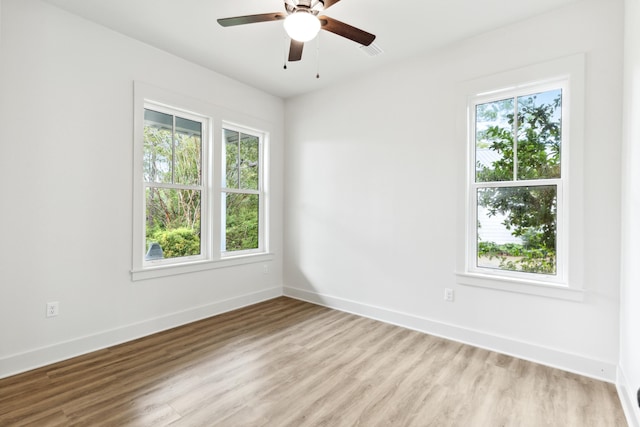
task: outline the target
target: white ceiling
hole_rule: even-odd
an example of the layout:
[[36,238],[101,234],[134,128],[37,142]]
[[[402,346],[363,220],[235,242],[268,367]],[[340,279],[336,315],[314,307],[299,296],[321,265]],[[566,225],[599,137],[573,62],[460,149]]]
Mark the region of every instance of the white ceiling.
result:
[[[409,58],[464,38],[525,19],[580,0],[342,0],[327,10],[324,14],[377,35],[375,43],[385,52],[377,56],[370,56],[362,51],[358,44],[322,30],[319,37],[319,50],[316,40],[306,43],[302,61],[288,64],[287,71],[283,66],[289,42],[285,35],[281,22],[266,22],[225,28],[216,23],[216,18],[284,11],[284,0],[43,0],[68,11],[190,61],[280,97],[285,98],[312,91],[342,79],[355,76],[403,59]],[[316,79],[318,64],[321,78]]]

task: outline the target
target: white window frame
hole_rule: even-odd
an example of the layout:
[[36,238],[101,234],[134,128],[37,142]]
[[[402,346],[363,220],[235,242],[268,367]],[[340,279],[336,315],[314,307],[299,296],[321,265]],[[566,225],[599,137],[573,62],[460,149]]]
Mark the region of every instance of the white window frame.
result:
[[[457,279],[459,284],[579,301],[583,299],[582,278],[582,187],[582,156],[584,85],[584,55],[579,54],[557,60],[483,78],[465,84],[463,88],[466,116],[466,131],[464,139],[467,152],[467,169],[464,194],[466,199],[462,243],[464,250],[459,257]],[[476,183],[475,106],[482,103],[543,92],[551,89],[562,89],[562,125],[561,178],[485,183]],[[502,270],[477,266],[477,188],[489,187],[540,186],[543,185],[557,185],[556,274],[552,275]]]
[[[168,276],[273,260],[274,256],[269,252],[268,231],[268,158],[269,124],[253,117],[226,109],[203,101],[140,82],[135,81],[134,86],[133,186],[132,268],[131,276],[134,281]],[[144,112],[145,108],[203,122],[202,138],[202,171],[201,184],[202,188],[201,237],[201,255],[149,261],[144,260],[145,250],[145,190],[147,186],[144,179]],[[235,126],[260,135],[260,191],[259,248],[251,251],[236,251],[223,254],[221,250],[221,229],[216,225],[221,223],[223,216],[221,212],[222,177],[219,171],[224,169],[221,163],[224,159],[222,137],[222,129],[231,123],[243,123]]]
[[[147,260],[143,258],[142,264],[142,268],[147,268],[172,265],[186,263],[203,260],[210,258],[211,239],[207,237],[211,235],[210,229],[209,212],[209,193],[207,184],[210,171],[210,165],[207,160],[210,147],[212,145],[211,136],[212,119],[208,117],[149,101],[144,101],[144,110],[151,110],[156,111],[177,117],[184,118],[201,123],[202,127],[201,134],[201,176],[199,185],[189,185],[154,183],[150,183],[143,180],[144,184],[144,192],[147,188],[184,189],[198,189],[201,193],[200,197],[201,203],[201,227],[200,231],[201,235],[201,250],[199,255],[188,256],[177,258],[166,258],[154,260]],[[146,197],[143,196],[144,210],[146,213]],[[143,238],[143,252],[146,245]],[[146,234],[146,224],[144,224],[145,230],[143,233]]]
[[[265,232],[263,224],[265,224],[264,181],[264,147],[266,142],[267,136],[264,132],[228,122],[223,122],[222,135],[226,129],[236,132],[257,137],[259,142],[259,165],[258,186],[258,190],[244,189],[237,189],[221,186],[218,199],[221,203],[220,212],[221,216],[220,229],[220,248],[222,258],[237,256],[249,255],[257,253],[261,253],[265,251]],[[252,194],[257,195],[259,199],[258,211],[258,248],[252,249],[234,251],[230,251],[223,249],[223,245],[226,235],[226,201],[224,197],[225,193],[248,194]],[[221,180],[224,181],[224,175],[226,171],[225,155],[221,157]]]
[[[566,207],[563,195],[565,190],[568,192],[568,185],[564,172],[568,165],[569,137],[570,118],[568,113],[569,93],[569,84],[568,79],[564,78],[559,80],[539,84],[535,83],[517,88],[494,92],[490,94],[479,94],[469,99],[469,158],[467,175],[469,180],[468,200],[469,212],[467,229],[470,233],[467,246],[468,254],[467,258],[468,262],[467,270],[471,273],[493,275],[503,277],[550,283],[563,284],[567,282],[565,271],[566,259],[564,224]],[[507,99],[514,99],[560,88],[562,92],[561,117],[562,122],[561,133],[561,177],[549,179],[527,180],[518,180],[516,176],[512,181],[476,182],[476,122],[476,105]],[[478,232],[477,223],[477,190],[483,188],[505,188],[536,187],[538,186],[555,186],[557,190],[556,197],[556,275],[542,274],[483,267],[477,265]]]

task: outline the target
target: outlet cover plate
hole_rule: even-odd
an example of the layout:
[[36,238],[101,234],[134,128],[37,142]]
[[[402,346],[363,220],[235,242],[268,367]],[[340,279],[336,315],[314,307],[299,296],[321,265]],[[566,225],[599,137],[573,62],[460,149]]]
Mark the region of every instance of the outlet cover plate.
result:
[[453,289],[449,288],[445,288],[444,296],[444,300],[449,302],[453,302],[454,300],[454,293]]
[[58,315],[59,313],[59,302],[48,302],[46,305],[46,317],[54,317]]

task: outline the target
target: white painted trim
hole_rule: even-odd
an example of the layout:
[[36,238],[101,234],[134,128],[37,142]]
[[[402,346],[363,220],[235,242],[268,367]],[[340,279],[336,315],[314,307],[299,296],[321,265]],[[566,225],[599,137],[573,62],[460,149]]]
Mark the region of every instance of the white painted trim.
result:
[[74,357],[113,346],[210,317],[282,296],[282,288],[278,286],[253,293],[247,294],[162,316],[87,336],[77,338],[67,341],[17,354],[11,355],[0,359],[0,379]]
[[597,360],[580,355],[511,338],[429,319],[411,314],[392,310],[301,289],[285,286],[282,291],[285,296],[305,301],[396,325],[421,332],[504,354],[555,368],[612,383],[616,380],[616,364]]
[[496,275],[493,276],[489,273],[480,274],[456,272],[457,283],[464,285],[494,289],[509,292],[514,292],[579,302],[584,301],[584,291],[581,289],[576,289],[552,283],[521,279]]
[[144,269],[131,271],[132,281],[136,281],[156,278],[174,275],[190,273],[220,268],[224,268],[247,264],[271,261],[274,259],[275,255],[271,253],[252,253],[243,255],[235,254],[224,259],[218,260],[202,260],[179,264],[159,265],[155,267],[148,267]]
[[631,388],[622,368],[618,365],[617,370],[617,376],[616,387],[625,415],[629,427],[640,427],[640,409],[637,403],[637,399],[635,395],[636,391]]

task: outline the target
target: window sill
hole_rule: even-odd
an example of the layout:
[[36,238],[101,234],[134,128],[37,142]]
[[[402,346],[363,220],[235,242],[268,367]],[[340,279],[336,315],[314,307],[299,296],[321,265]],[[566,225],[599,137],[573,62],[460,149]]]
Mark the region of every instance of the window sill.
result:
[[560,299],[579,302],[584,300],[584,291],[581,289],[571,288],[562,285],[539,281],[510,278],[493,275],[477,273],[456,273],[458,283],[463,285],[486,288],[503,291],[519,293],[539,296]]
[[131,271],[132,281],[137,281],[189,273],[204,271],[213,269],[224,268],[248,264],[270,261],[274,259],[274,254],[270,253],[261,253],[259,254],[252,254],[233,256],[229,256],[220,260],[208,260],[188,262],[177,264],[147,267],[143,269],[136,269]]

